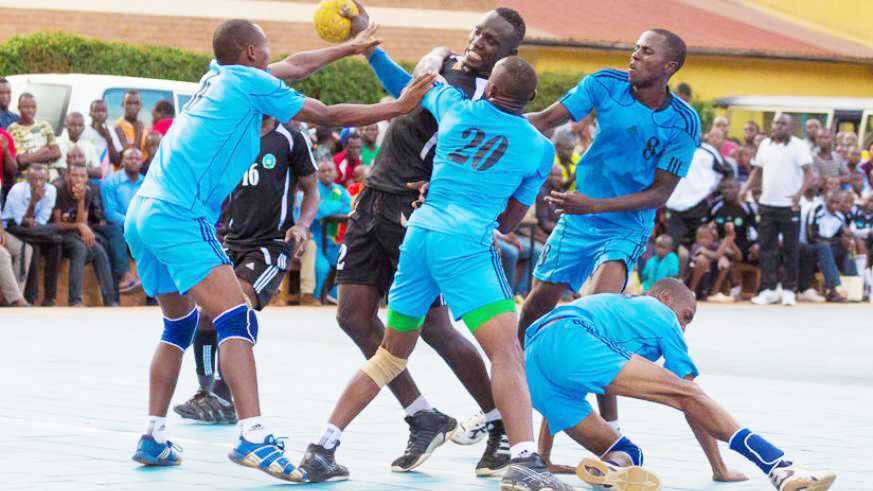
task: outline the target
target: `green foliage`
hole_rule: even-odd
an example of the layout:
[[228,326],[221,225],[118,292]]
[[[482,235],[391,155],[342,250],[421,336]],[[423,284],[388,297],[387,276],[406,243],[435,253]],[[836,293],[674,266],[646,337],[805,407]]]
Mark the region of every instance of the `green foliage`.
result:
[[716,116],[714,103],[711,101],[704,101],[697,97],[693,97],[691,102],[693,107],[696,109],[701,119],[701,132],[705,132],[710,128],[712,121]]
[[571,88],[577,84],[584,74],[579,72],[562,71],[558,72],[542,72],[538,74],[539,79],[538,83],[537,96],[533,102],[527,107],[526,111],[538,111],[543,109],[559,99]]

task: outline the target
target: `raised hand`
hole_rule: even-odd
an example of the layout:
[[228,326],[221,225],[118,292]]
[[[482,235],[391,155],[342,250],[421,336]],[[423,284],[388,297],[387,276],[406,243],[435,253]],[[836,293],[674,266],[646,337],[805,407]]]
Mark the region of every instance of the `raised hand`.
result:
[[378,23],[371,23],[349,40],[344,43],[352,49],[355,54],[362,54],[382,43],[380,39],[376,39],[374,36],[379,27]]
[[427,72],[411,81],[403,90],[398,100],[399,105],[404,112],[409,112],[418,107],[423,97],[432,86],[437,74],[433,72]]

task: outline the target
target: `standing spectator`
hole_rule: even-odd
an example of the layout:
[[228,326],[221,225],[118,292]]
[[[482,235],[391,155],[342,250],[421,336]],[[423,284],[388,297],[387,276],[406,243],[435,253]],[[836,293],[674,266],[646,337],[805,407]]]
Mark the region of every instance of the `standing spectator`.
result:
[[562,128],[557,130],[553,136],[552,141],[555,147],[556,152],[555,163],[559,165],[561,169],[563,181],[563,189],[558,191],[575,191],[575,185],[576,179],[575,175],[576,167],[581,157],[575,150],[578,139],[575,133],[567,129]]
[[130,202],[140,187],[144,179],[140,171],[142,164],[142,153],[137,149],[128,149],[123,152],[122,169],[106,177],[101,183],[100,189],[104,208],[105,217],[107,221],[123,227],[126,213]]
[[122,146],[117,134],[107,123],[107,108],[105,102],[98,98],[91,103],[89,115],[91,119],[90,125],[86,126],[83,131],[80,138],[91,142],[94,146],[100,162],[101,172],[101,176],[106,176],[113,172],[114,168],[120,164],[120,153]]
[[34,163],[42,163],[47,164],[55,161],[61,156],[52,127],[47,121],[34,121],[37,109],[37,103],[35,97],[28,93],[23,93],[19,98],[19,109],[21,116],[19,121],[11,124],[8,128],[9,134],[13,137],[17,153],[17,159],[19,170],[24,170]]
[[0,77],[0,129],[7,129],[11,124],[19,121],[21,116],[8,110],[11,102],[11,85],[5,77]]
[[677,277],[679,274],[679,259],[677,254],[673,250],[673,242],[671,236],[664,234],[660,234],[655,241],[655,254],[647,260],[640,276],[644,292],[649,291],[654,283],[662,279],[670,277]]
[[345,188],[336,183],[337,175],[336,165],[328,159],[319,163],[318,172],[320,204],[316,217],[311,226],[312,236],[318,248],[316,262],[316,293],[319,294],[322,290],[330,268],[337,264],[339,253],[339,246],[336,240],[338,227],[334,225],[328,227],[325,234],[322,230],[321,220],[328,216],[340,214],[348,214],[351,210],[351,199]]
[[755,146],[755,138],[760,132],[760,128],[758,124],[754,121],[747,121],[743,128],[743,137],[742,146]]
[[861,157],[861,149],[856,145],[848,147],[847,173],[846,182],[843,187],[854,192],[854,194],[860,197],[870,186],[869,177],[862,172],[860,167]]
[[361,136],[362,143],[361,156],[361,163],[365,166],[371,166],[373,163],[380,149],[380,147],[377,142],[379,138],[379,128],[377,124],[360,127],[359,133]]
[[835,290],[840,284],[840,272],[851,274],[853,270],[849,260],[849,251],[843,241],[843,234],[848,231],[845,216],[839,210],[839,204],[841,197],[839,191],[831,191],[825,197],[825,203],[817,207],[812,213],[809,225],[808,238],[815,248],[819,267],[824,277],[825,297],[828,302],[842,302],[846,299]]
[[685,101],[690,104],[692,99],[692,89],[690,85],[683,82],[677,86],[676,94]]
[[[43,306],[51,306],[55,304],[58,265],[60,258],[60,237],[53,226],[48,225],[57,197],[57,189],[47,182],[48,172],[45,164],[35,163],[27,169],[27,180],[16,184],[10,189],[0,217],[5,223],[7,232],[18,240],[34,246],[38,246],[38,252],[45,258]],[[24,297],[31,303],[36,302],[37,288],[35,276],[29,274]]]
[[139,119],[139,113],[142,107],[142,101],[138,90],[129,90],[124,93],[122,104],[124,111],[124,115],[115,121],[115,130],[123,150],[130,147],[135,147],[141,150],[145,147],[145,137],[146,133],[144,125]]
[[175,108],[172,101],[168,100],[159,100],[155,105],[152,111],[153,123],[151,130],[159,133],[164,137],[172,124],[175,114]]
[[85,127],[83,116],[77,112],[72,112],[67,115],[64,122],[65,128],[65,132],[56,140],[60,151],[61,157],[50,165],[50,179],[54,180],[64,173],[67,167],[67,161],[66,156],[72,147],[78,147],[82,152],[84,156],[89,178],[99,180],[102,176],[101,164],[94,144],[90,141],[81,137]]
[[818,119],[810,118],[805,123],[805,136],[804,140],[808,146],[811,152],[815,153],[817,145],[817,140],[819,132],[823,129],[823,125]]
[[730,123],[729,119],[724,116],[720,116],[713,119],[711,129],[716,128],[721,130],[723,140],[720,146],[717,147],[722,155],[725,157],[731,157],[738,145],[727,137],[729,131]]
[[839,178],[841,183],[847,180],[848,176],[848,171],[842,160],[833,150],[833,135],[830,130],[822,128],[817,134],[815,138],[816,145],[816,150],[813,156],[813,165],[825,181],[826,180],[833,177]]
[[58,190],[57,203],[52,213],[52,222],[58,224],[63,231],[63,255],[70,257],[69,278],[69,306],[76,307],[83,306],[82,299],[85,263],[93,263],[105,306],[118,306],[118,295],[112,279],[108,256],[104,248],[99,242],[89,223],[98,223],[102,216],[96,191],[88,185],[88,178],[86,166],[79,162],[72,161],[63,180],[63,184]]
[[11,135],[5,129],[0,129],[0,205],[1,207],[6,195],[14,183],[15,178],[18,173],[18,168],[16,158],[16,150],[14,141]]
[[31,257],[31,247],[10,234],[5,234],[5,221],[0,221],[0,295],[5,303],[12,306],[30,306],[29,302],[25,299],[22,293]]
[[363,145],[361,136],[356,132],[348,132],[344,149],[333,156],[333,161],[335,164],[337,172],[336,183],[345,186],[353,179],[355,168],[361,165],[362,147]]
[[[761,187],[761,195],[759,199],[760,231],[760,249],[762,273],[761,292],[751,300],[756,304],[761,305],[776,303],[780,300],[775,290],[779,279],[779,264],[781,255],[784,272],[782,284],[783,291],[781,300],[783,305],[795,305],[798,279],[799,232],[800,220],[798,203],[809,185],[812,157],[806,144],[792,135],[792,118],[783,112],[773,120],[770,137],[761,142],[756,157],[754,170],[744,189]],[[778,246],[780,233],[782,237],[782,247]]]

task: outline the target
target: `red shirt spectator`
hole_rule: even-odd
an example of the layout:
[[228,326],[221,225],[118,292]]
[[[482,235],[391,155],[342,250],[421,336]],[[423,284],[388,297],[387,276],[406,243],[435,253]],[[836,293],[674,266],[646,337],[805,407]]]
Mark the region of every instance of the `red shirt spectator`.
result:
[[361,164],[361,155],[362,141],[360,136],[356,134],[349,134],[344,150],[339,152],[333,156],[334,165],[336,165],[338,176],[335,182],[344,186],[351,181],[353,181],[355,168]]
[[173,122],[173,118],[166,118],[160,120],[154,124],[151,130],[159,133],[163,136],[165,136]]
[[0,186],[5,191],[14,184],[15,175],[17,175],[16,150],[13,138],[8,132],[0,127],[0,139],[4,140],[0,144]]

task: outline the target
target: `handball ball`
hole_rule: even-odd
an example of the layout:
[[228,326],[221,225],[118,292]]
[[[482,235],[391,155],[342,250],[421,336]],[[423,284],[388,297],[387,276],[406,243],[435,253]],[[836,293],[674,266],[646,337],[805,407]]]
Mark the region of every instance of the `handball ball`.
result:
[[345,41],[350,37],[351,31],[351,21],[342,15],[344,12],[350,16],[354,16],[358,14],[357,6],[350,0],[322,0],[319,5],[314,16],[314,26],[317,33],[323,40],[333,43],[339,43]]

